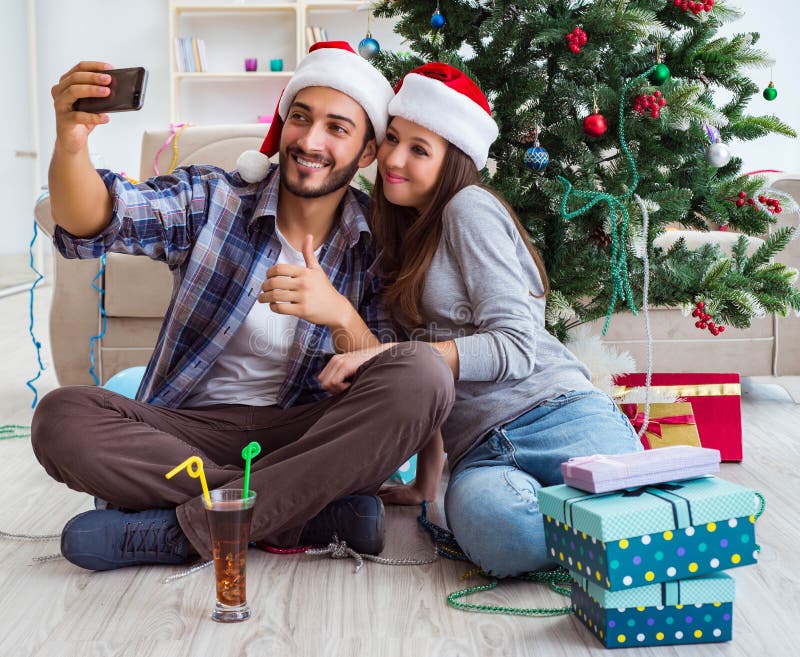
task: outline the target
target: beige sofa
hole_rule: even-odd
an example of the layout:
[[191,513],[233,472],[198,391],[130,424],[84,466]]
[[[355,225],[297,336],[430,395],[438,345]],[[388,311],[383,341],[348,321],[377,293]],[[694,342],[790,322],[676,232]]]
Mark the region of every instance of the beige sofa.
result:
[[[800,375],[800,319],[768,317],[754,322],[749,330],[729,329],[717,337],[695,328],[691,317],[684,317],[677,309],[654,309],[651,314],[655,370],[663,372],[732,371],[747,375]],[[95,346],[96,371],[101,383],[126,367],[146,364],[156,339],[170,296],[172,281],[166,265],[141,257],[109,254],[104,277],[107,323],[105,335]],[[60,384],[90,384],[89,337],[99,334],[102,321],[98,308],[99,294],[90,286],[100,267],[99,260],[87,261],[67,260],[55,253],[55,275],[50,324],[50,338],[55,370]],[[179,164],[209,163],[232,169],[239,154],[245,150],[259,147],[266,129],[263,125],[188,127],[179,139]],[[643,318],[620,312],[613,319],[605,341],[631,353],[642,368],[645,364],[645,335]],[[153,175],[152,164],[154,155],[167,136],[167,131],[148,131],[143,135],[141,178]],[[690,245],[712,239],[728,247],[736,236],[730,233],[692,233],[685,233]],[[48,235],[52,235],[53,225],[48,198],[36,205],[37,223]],[[800,176],[787,176],[775,180],[771,185],[800,199]],[[783,262],[800,268],[800,240],[795,240],[781,256]],[[165,172],[173,156],[169,147],[159,157],[159,168]],[[668,233],[658,239],[661,246],[676,238],[680,233]],[[797,217],[786,214],[781,217],[782,222],[796,221]],[[597,322],[593,328],[599,332],[603,322]],[[374,165],[365,175],[374,177]]]

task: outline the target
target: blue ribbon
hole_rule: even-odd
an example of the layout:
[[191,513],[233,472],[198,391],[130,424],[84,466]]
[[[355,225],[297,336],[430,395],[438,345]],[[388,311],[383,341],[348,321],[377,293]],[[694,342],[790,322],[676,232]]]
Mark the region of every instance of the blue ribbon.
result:
[[[43,274],[36,269],[33,248],[37,238],[38,230],[36,222],[34,218],[33,225],[33,235],[29,245],[29,265],[31,269],[37,276],[30,288],[29,293],[29,332],[36,351],[38,370],[36,375],[32,378],[26,381],[26,386],[32,391],[34,395],[31,408],[35,408],[38,402],[38,391],[34,383],[40,378],[45,367],[42,361],[41,354],[41,350],[42,344],[37,339],[34,332],[34,295],[36,287],[43,278]],[[44,193],[37,199],[36,204],[48,195]]]

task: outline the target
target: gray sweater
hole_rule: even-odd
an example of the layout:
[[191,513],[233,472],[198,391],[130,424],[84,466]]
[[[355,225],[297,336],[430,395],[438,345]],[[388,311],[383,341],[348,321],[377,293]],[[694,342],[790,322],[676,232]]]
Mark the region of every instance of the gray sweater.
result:
[[422,295],[421,307],[425,328],[407,328],[412,338],[429,342],[455,340],[461,370],[456,385],[456,402],[442,429],[445,447],[452,467],[492,429],[515,419],[538,404],[572,390],[592,390],[588,371],[544,326],[545,297],[534,297],[529,293],[541,294],[543,287],[538,271],[508,212],[491,193],[472,185],[458,192],[446,206],[443,215],[443,235],[432,260]]

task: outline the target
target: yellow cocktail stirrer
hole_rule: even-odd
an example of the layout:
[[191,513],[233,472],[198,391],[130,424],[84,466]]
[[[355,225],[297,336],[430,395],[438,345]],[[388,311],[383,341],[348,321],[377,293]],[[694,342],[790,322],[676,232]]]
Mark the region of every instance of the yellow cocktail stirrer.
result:
[[208,507],[211,508],[212,504],[207,483],[204,472],[202,460],[196,456],[192,456],[174,468],[165,475],[165,478],[170,479],[183,469],[185,468],[188,474],[193,478],[199,478],[201,483],[202,491]]

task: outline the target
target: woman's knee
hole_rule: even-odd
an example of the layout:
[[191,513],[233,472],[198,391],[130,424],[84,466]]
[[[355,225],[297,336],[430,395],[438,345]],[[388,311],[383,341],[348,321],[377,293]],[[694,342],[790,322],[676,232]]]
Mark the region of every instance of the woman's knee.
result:
[[473,472],[466,471],[448,490],[445,501],[448,523],[462,549],[469,558],[484,571],[498,577],[514,576],[550,565],[545,548],[542,516],[538,507],[538,482],[528,473],[509,466],[497,466],[485,468],[475,468]]

